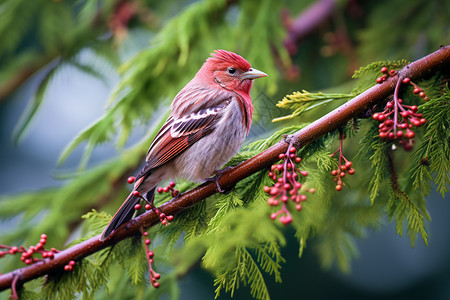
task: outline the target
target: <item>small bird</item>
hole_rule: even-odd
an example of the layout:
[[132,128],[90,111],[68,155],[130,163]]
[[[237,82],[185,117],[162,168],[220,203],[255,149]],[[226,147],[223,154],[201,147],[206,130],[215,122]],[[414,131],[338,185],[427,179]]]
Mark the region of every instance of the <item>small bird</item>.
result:
[[154,139],[147,153],[145,165],[136,177],[133,190],[121,206],[103,232],[100,239],[104,240],[117,228],[131,219],[135,210],[135,206],[143,197],[147,202],[152,203],[156,187],[161,181],[172,178],[179,177],[195,181],[205,180],[237,153],[251,127],[253,108],[250,92],[254,79],[267,76],[267,74],[251,67],[248,61],[235,53],[223,50],[216,50],[206,61],[194,77],[176,96],[171,105],[171,114]]

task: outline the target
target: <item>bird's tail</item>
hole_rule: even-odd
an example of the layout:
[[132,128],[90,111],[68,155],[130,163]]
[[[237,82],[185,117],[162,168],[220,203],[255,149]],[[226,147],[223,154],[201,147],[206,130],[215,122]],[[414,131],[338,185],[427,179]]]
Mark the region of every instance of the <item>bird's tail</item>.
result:
[[[131,193],[126,199],[118,210],[115,214],[110,222],[104,230],[100,238],[101,241],[105,240],[113,231],[125,223],[132,219],[133,215],[135,211],[135,205],[139,203],[140,199],[139,197],[135,196]],[[155,188],[147,193],[147,199],[152,200]]]

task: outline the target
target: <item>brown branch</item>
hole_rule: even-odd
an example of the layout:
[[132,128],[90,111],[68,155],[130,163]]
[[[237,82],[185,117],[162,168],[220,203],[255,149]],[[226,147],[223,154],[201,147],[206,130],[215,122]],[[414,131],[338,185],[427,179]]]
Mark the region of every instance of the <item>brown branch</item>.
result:
[[[384,83],[376,85],[331,112],[290,136],[290,141],[295,141],[299,148],[315,140],[321,136],[338,128],[357,116],[368,108],[392,94],[399,76],[408,77],[414,80],[428,76],[440,70],[447,70],[450,66],[450,46],[440,48],[435,52],[404,67],[397,75],[388,78]],[[109,246],[113,245],[122,240],[138,234],[141,226],[149,227],[159,222],[159,217],[153,211],[149,211],[118,228],[109,238],[102,242],[98,236],[92,238],[58,253],[51,259],[46,259],[29,266],[4,274],[0,276],[0,291],[11,287],[15,277],[19,277],[17,284],[22,283],[59,270],[63,270],[64,266],[71,260],[79,260]],[[270,148],[224,173],[220,180],[220,185],[225,188],[231,187],[241,180],[269,166],[279,160],[278,155],[287,151],[288,143],[281,141]],[[216,185],[213,181],[201,185],[162,205],[160,209],[166,213],[174,215],[192,206],[217,192]]]
[[287,11],[282,12],[282,18],[288,33],[284,41],[285,46],[291,55],[297,53],[297,43],[313,32],[323,23],[331,17],[336,7],[336,0],[318,0],[311,5],[299,14],[292,22],[287,15]]

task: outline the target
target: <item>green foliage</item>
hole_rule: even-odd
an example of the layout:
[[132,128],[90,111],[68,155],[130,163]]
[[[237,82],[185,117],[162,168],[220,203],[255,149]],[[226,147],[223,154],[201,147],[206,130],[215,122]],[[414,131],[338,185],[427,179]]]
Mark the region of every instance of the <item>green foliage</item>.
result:
[[[83,72],[87,72],[95,76],[101,76],[100,72],[91,67],[78,63],[78,54],[87,48],[96,49],[105,49],[104,45],[110,46],[110,40],[97,39],[106,32],[106,26],[93,26],[94,19],[101,20],[111,13],[112,3],[104,4],[100,10],[94,0],[86,1],[80,14],[74,1],[56,1],[36,0],[31,3],[26,0],[6,0],[1,4],[0,33],[3,42],[0,51],[0,95],[4,97],[10,86],[25,80],[41,68],[46,69],[38,75],[41,79],[27,109],[23,114],[13,134],[16,142],[20,141],[25,131],[41,106],[46,92],[54,77],[62,67],[69,65],[73,66]],[[117,63],[117,56],[110,47],[108,51],[96,51],[98,55],[104,58],[110,63]]]
[[274,119],[273,122],[285,120],[297,117],[303,113],[321,106],[327,104],[332,101],[337,101],[339,100],[346,101],[350,99],[356,95],[354,94],[341,94],[335,93],[329,94],[325,94],[321,92],[315,93],[311,93],[304,90],[301,92],[294,92],[293,94],[285,96],[277,105],[278,107],[293,110],[293,114]]
[[450,16],[450,4],[424,0],[411,1],[407,0],[400,0],[395,2],[385,1],[378,2],[376,6],[370,2],[366,2],[367,8],[371,12],[366,19],[368,23],[366,27],[358,32],[357,38],[361,44],[358,51],[364,63],[368,63],[381,57],[385,59],[395,59],[399,57],[416,58],[423,56],[432,51],[440,44],[449,44],[450,40],[450,32],[446,25],[446,21]]
[[407,222],[407,227],[406,231],[409,236],[411,241],[411,244],[413,247],[416,239],[416,234],[421,234],[422,238],[427,246],[428,242],[428,235],[425,229],[424,217],[420,210],[417,206],[407,194],[395,187],[393,187],[391,192],[390,199],[387,208],[387,213],[391,221],[395,215],[396,224],[396,230],[399,235],[403,235],[403,225],[405,218]]
[[423,190],[427,196],[431,189],[429,182],[432,178],[432,174],[435,174],[435,182],[437,186],[437,190],[441,193],[443,197],[448,190],[448,186],[450,183],[449,173],[450,167],[450,109],[449,105],[450,97],[450,93],[448,87],[446,87],[443,94],[439,97],[435,98],[420,106],[420,110],[427,120],[426,131],[424,135],[423,141],[417,148],[414,153],[411,165],[411,174],[408,181],[412,183],[413,188]]

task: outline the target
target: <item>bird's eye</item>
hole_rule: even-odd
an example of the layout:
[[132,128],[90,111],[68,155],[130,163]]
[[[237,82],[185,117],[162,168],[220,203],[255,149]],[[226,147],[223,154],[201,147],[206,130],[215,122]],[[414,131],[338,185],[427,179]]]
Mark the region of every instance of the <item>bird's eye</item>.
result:
[[227,72],[228,70],[228,73],[233,75],[234,73],[235,75],[236,69],[232,67],[228,67]]

